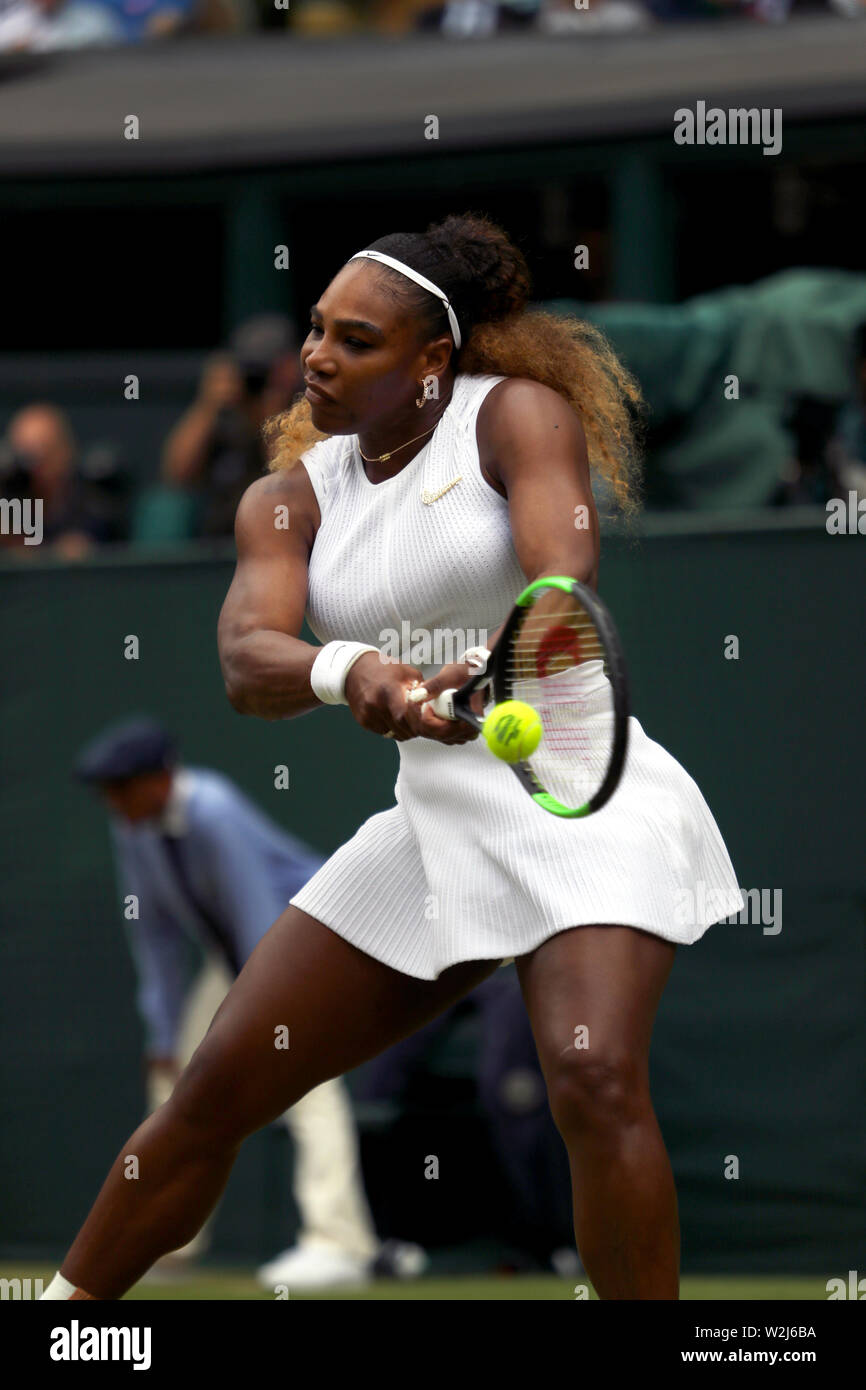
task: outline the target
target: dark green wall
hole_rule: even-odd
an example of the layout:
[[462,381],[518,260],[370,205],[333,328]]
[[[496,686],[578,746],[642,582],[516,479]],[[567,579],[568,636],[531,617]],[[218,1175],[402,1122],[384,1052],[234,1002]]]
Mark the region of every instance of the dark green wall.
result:
[[[609,535],[602,550],[601,591],[617,617],[631,666],[635,711],[649,734],[667,746],[700,784],[726,839],[741,886],[783,890],[783,930],[766,936],[759,925],[720,925],[678,956],[656,1029],[653,1064],[656,1103],[679,1183],[686,1268],[844,1272],[862,1256],[864,1233],[864,937],[866,933],[863,698],[866,681],[863,538],[826,535],[820,511],[791,526],[761,519],[755,529],[691,529],[685,520],[672,535],[658,522],[637,542]],[[79,746],[106,722],[135,709],[158,714],[179,733],[187,760],[223,768],[278,820],[329,852],[369,814],[392,803],[397,750],[358,729],[345,709],[273,724],[237,717],[225,701],[217,661],[214,624],[232,571],[229,557],[104,559],[76,567],[23,563],[0,570],[0,745],[2,749],[0,1001],[0,1099],[4,1121],[0,1171],[0,1249],[59,1251],[75,1231],[112,1158],[141,1115],[140,1038],[102,811],[70,778],[70,764]],[[285,1159],[273,1132],[250,1141],[232,1181],[217,1248],[250,1257],[274,1252],[273,1209]],[[132,632],[140,637],[141,659],[125,661],[122,639]],[[290,791],[274,790],[273,767],[290,766]],[[739,661],[722,657],[727,635],[740,636]],[[739,1181],[722,1177],[728,1154],[740,1156]]]

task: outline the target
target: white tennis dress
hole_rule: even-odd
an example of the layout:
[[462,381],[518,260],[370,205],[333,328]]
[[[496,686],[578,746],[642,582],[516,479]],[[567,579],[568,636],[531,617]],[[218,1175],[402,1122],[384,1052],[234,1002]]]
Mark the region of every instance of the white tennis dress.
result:
[[[432,980],[455,962],[521,956],[558,932],[582,924],[628,924],[675,942],[692,943],[714,922],[740,911],[744,903],[719,829],[695,781],[665,749],[649,738],[632,715],[625,772],[611,800],[601,811],[577,821],[559,819],[534,804],[508,767],[493,757],[481,738],[455,747],[418,737],[398,744],[400,763],[394,806],[369,818],[290,901],[360,949],[405,974]],[[375,485],[366,476],[355,436],[336,436],[313,446],[303,457],[322,513],[309,564],[308,624],[322,643],[339,639],[364,641],[418,667],[428,677],[495,632],[527,583],[512,542],[507,503],[482,477],[474,425],[485,394],[503,377],[457,375],[451,400],[430,441],[396,476]]]

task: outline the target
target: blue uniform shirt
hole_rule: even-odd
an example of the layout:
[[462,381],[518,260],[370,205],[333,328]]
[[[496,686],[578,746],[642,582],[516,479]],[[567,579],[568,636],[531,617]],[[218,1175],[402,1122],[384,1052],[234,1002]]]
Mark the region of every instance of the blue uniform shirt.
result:
[[112,816],[111,829],[122,895],[138,897],[138,919],[128,921],[130,942],[139,977],[137,1001],[148,1031],[148,1052],[168,1056],[174,1051],[182,1007],[188,988],[189,936],[211,950],[222,937],[224,957],[240,967],[293,896],[324,861],[316,851],[275,825],[223,775],[204,768],[180,768],[175,772],[170,799],[162,820],[133,824]]

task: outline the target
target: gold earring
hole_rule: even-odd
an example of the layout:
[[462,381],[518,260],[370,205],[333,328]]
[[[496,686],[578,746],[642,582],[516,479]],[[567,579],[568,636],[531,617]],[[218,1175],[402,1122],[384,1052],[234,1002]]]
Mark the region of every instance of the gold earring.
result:
[[415,403],[418,408],[422,408],[428,398],[428,387],[426,381],[418,382],[422,390],[421,396],[415,400]]

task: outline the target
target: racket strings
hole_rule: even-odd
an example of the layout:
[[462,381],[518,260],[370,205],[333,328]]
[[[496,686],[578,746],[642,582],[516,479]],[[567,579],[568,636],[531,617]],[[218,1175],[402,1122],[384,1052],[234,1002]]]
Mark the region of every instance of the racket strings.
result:
[[542,787],[565,804],[579,806],[589,800],[604,780],[614,733],[613,693],[607,668],[605,646],[588,611],[569,595],[566,604],[560,592],[545,612],[541,602],[530,608],[513,639],[506,671],[512,698],[524,701],[539,713],[544,734],[538,748],[527,761]]

